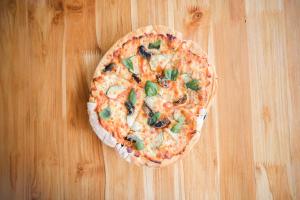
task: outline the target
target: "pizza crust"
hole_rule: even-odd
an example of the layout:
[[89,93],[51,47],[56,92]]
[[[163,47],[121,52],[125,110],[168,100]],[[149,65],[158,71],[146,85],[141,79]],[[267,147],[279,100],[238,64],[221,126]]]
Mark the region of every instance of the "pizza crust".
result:
[[[127,147],[117,142],[117,140],[100,125],[97,114],[95,110],[96,106],[96,103],[91,101],[87,103],[89,118],[90,123],[94,131],[98,137],[102,141],[109,146],[114,148],[119,154],[122,158],[129,162],[135,163],[137,165],[141,166],[158,167],[162,167],[173,163],[179,159],[181,159],[190,152],[195,143],[199,140],[203,123],[207,114],[207,110],[210,108],[213,98],[215,95],[217,84],[216,78],[216,74],[214,66],[209,65],[211,73],[211,82],[208,93],[208,99],[206,103],[200,113],[197,119],[197,131],[189,142],[186,146],[183,152],[168,159],[164,159],[161,163],[157,163],[140,157],[136,157],[133,153],[128,153]],[[143,27],[129,33],[115,43],[105,54],[98,65],[93,76],[94,78],[98,77],[101,73],[101,69],[112,60],[114,51],[119,48],[121,48],[123,44],[130,40],[134,37],[138,37],[147,33],[161,34],[165,35],[170,34],[174,36],[183,42],[184,48],[188,49],[193,53],[202,57],[206,57],[207,59],[207,54],[203,51],[199,45],[193,41],[189,40],[183,40],[183,37],[181,33],[174,30],[165,26],[149,26]]]

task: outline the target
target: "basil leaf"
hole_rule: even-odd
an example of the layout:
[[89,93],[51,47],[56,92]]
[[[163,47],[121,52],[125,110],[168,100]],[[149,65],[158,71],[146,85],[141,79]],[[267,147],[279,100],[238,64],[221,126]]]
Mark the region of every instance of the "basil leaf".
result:
[[122,62],[125,66],[130,72],[134,73],[133,63],[130,56],[129,58],[128,58],[124,59],[123,58]]
[[171,129],[172,132],[175,133],[179,133],[181,129],[182,125],[182,123],[178,123],[174,125]]
[[128,98],[131,103],[133,104],[131,105],[135,105],[136,101],[136,93],[133,88],[132,90],[131,88],[130,94],[129,92],[129,97]]
[[157,85],[154,83],[150,81],[146,81],[145,88],[145,92],[147,96],[155,96],[157,94],[158,90]]
[[172,132],[175,133],[179,133],[185,120],[185,117],[184,116],[180,116],[177,121],[178,123],[175,124],[171,129]]
[[147,120],[148,125],[152,126],[155,125],[155,124],[158,120],[160,116],[160,112],[158,112],[154,113],[154,114],[149,117],[151,118],[148,118],[148,122]]
[[139,150],[145,149],[144,148],[144,144],[142,140],[138,138],[138,140],[136,140],[134,144],[136,149]]
[[177,69],[168,69],[164,70],[164,75],[166,80],[171,80],[176,81],[179,73]]
[[127,138],[126,139],[134,143],[134,145],[137,150],[141,150],[144,149],[144,145],[143,140],[141,140],[138,136],[134,135],[129,135],[125,137]]
[[171,80],[176,81],[179,73],[178,70],[179,69],[174,69],[173,71],[172,69]]
[[161,40],[158,40],[153,43],[149,43],[148,48],[149,49],[159,49],[161,44]]
[[180,123],[183,123],[185,121],[185,117],[184,116],[180,116],[177,121]]
[[99,113],[100,118],[104,119],[105,120],[109,119],[111,115],[111,111],[109,107],[108,107],[104,109]]
[[185,84],[187,88],[189,88],[195,91],[199,90],[200,88],[198,84],[198,80],[194,79],[190,81]]
[[170,80],[172,79],[172,71],[174,70],[170,69],[166,69],[165,71],[164,69],[164,73],[165,79]]

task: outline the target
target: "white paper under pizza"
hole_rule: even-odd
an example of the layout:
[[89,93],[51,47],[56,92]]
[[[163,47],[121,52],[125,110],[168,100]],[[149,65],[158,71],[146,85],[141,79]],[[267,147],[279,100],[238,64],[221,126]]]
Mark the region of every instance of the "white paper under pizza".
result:
[[[131,162],[131,158],[133,155],[132,153],[128,153],[127,148],[127,147],[119,143],[117,143],[117,140],[99,124],[98,113],[95,111],[96,109],[97,104],[92,102],[88,102],[87,105],[89,117],[89,121],[91,125],[93,130],[101,141],[107,145],[115,149],[119,154],[122,158],[129,162]],[[201,135],[201,131],[207,112],[204,108],[200,110],[199,118],[198,116],[197,121],[197,129],[200,133]]]

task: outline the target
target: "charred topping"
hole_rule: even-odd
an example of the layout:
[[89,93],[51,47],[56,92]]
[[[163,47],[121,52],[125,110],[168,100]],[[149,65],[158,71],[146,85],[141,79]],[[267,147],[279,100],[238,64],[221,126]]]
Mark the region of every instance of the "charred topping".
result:
[[146,48],[142,45],[138,47],[138,53],[143,57],[148,60],[150,60],[151,56],[151,53],[147,52]]
[[130,101],[126,101],[125,104],[126,107],[128,112],[128,115],[130,115],[134,112],[135,108],[134,104],[133,106],[132,103]]
[[183,104],[187,101],[187,96],[185,93],[184,96],[181,97],[177,100],[173,102],[174,105],[178,105]]
[[135,141],[132,137],[128,136],[130,137],[126,136],[125,135],[124,139],[130,142],[135,142]]
[[176,37],[171,34],[166,34],[169,40],[174,40]]
[[165,79],[163,75],[156,75],[157,83],[158,81],[159,85],[165,88],[168,88],[169,87],[169,83],[168,80]]
[[167,118],[165,118],[155,123],[154,126],[156,128],[162,128],[166,127],[171,123],[169,119]]
[[134,80],[138,83],[142,82],[141,81],[141,80],[138,76],[138,75],[133,73],[132,76]]
[[109,63],[108,66],[107,64],[103,70],[103,72],[112,71],[113,67],[114,69],[115,64],[113,63]]

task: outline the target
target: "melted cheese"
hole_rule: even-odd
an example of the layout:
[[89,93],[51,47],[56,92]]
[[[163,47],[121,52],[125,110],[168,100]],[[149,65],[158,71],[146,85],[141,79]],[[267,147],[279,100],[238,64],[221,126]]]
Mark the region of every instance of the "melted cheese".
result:
[[166,68],[165,67],[170,61],[173,56],[174,55],[169,54],[163,55],[159,54],[157,55],[153,55],[150,60],[150,66],[152,71],[156,71],[158,68],[159,66],[162,69]]

